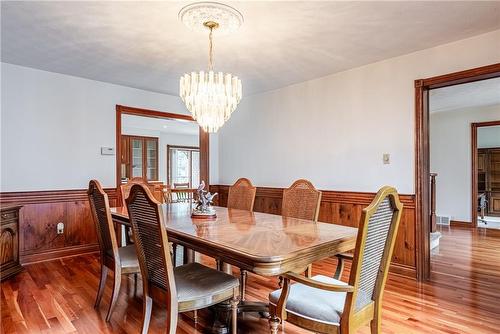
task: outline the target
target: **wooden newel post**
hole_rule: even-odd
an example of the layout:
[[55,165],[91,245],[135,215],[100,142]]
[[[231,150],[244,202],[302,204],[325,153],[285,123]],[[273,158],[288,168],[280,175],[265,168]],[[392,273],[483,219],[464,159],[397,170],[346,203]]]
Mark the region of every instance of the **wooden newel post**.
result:
[[436,231],[436,179],[437,173],[430,173],[430,185],[431,189],[430,200],[430,207],[431,211],[430,215],[431,233]]

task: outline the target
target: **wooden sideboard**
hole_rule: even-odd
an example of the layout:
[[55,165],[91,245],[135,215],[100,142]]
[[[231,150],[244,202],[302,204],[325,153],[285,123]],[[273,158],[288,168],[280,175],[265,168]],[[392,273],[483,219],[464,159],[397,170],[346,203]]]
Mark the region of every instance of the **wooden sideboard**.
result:
[[1,224],[0,237],[0,272],[1,280],[3,280],[13,276],[22,270],[19,259],[19,211],[22,206],[18,205],[11,205],[7,206],[2,206],[0,209]]

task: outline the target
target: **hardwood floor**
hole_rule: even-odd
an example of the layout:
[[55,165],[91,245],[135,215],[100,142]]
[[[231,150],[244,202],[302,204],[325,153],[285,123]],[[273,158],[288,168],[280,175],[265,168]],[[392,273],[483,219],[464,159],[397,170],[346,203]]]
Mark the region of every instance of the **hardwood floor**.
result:
[[[432,258],[433,276],[431,282],[420,284],[406,278],[390,275],[384,297],[382,333],[500,333],[500,230],[455,228],[443,230],[439,254]],[[99,261],[97,255],[86,255],[30,265],[18,276],[1,283],[1,333],[139,333],[142,310],[141,291],[134,298],[132,280],[124,279],[122,292],[110,323],[104,321],[111,290],[110,279],[99,310],[94,310],[93,305],[99,277]],[[277,280],[249,275],[247,292],[248,299],[267,301],[267,294],[277,286]],[[267,321],[246,314],[239,322],[239,333],[268,333]],[[197,327],[187,316],[181,316],[177,333],[204,333],[207,320],[202,316]],[[149,333],[164,333],[165,310],[155,306]],[[336,260],[330,259],[314,265],[314,273],[333,274]],[[284,325],[285,332],[290,334],[311,333],[289,324]],[[368,325],[357,333],[370,333]]]

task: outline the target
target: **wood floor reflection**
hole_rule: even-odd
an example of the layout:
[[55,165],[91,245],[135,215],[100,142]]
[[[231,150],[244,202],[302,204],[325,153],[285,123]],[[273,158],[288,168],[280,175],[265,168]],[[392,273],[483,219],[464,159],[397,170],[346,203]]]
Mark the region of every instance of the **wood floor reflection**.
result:
[[[433,257],[433,279],[430,283],[419,284],[411,280],[393,275],[390,276],[384,297],[382,333],[500,333],[500,230],[454,228],[443,231],[439,253]],[[98,255],[85,255],[54,261],[28,265],[23,273],[1,284],[1,333],[139,333],[142,308],[140,293],[134,298],[132,284],[123,283],[121,296],[110,323],[104,321],[111,290],[109,283],[100,308],[97,312],[93,307],[99,274]],[[247,292],[248,299],[265,301],[270,290],[276,289],[278,280],[249,275]],[[239,320],[239,333],[268,333],[267,320],[247,315]],[[178,333],[206,333],[204,317],[196,327],[190,318],[182,316],[179,322]],[[150,333],[164,333],[165,310],[159,307],[154,308]],[[314,265],[314,273],[333,274],[336,260],[331,259]],[[288,324],[284,328],[288,334],[310,333]],[[361,329],[358,333],[369,333],[369,327]],[[210,265],[212,260],[204,259]]]

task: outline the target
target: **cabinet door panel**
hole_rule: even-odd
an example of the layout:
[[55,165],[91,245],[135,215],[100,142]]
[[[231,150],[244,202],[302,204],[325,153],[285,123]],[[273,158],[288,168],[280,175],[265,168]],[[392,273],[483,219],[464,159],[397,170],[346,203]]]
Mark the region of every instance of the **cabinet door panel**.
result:
[[143,139],[139,138],[132,137],[130,140],[131,154],[131,178],[136,177],[143,177]]
[[146,180],[150,181],[153,180],[155,181],[158,180],[158,138],[153,138],[151,139],[145,139],[146,155]]
[[9,265],[10,263],[14,264],[18,262],[18,248],[17,241],[18,243],[17,232],[17,222],[12,223],[3,225],[1,228],[0,241],[0,266],[4,267]]

